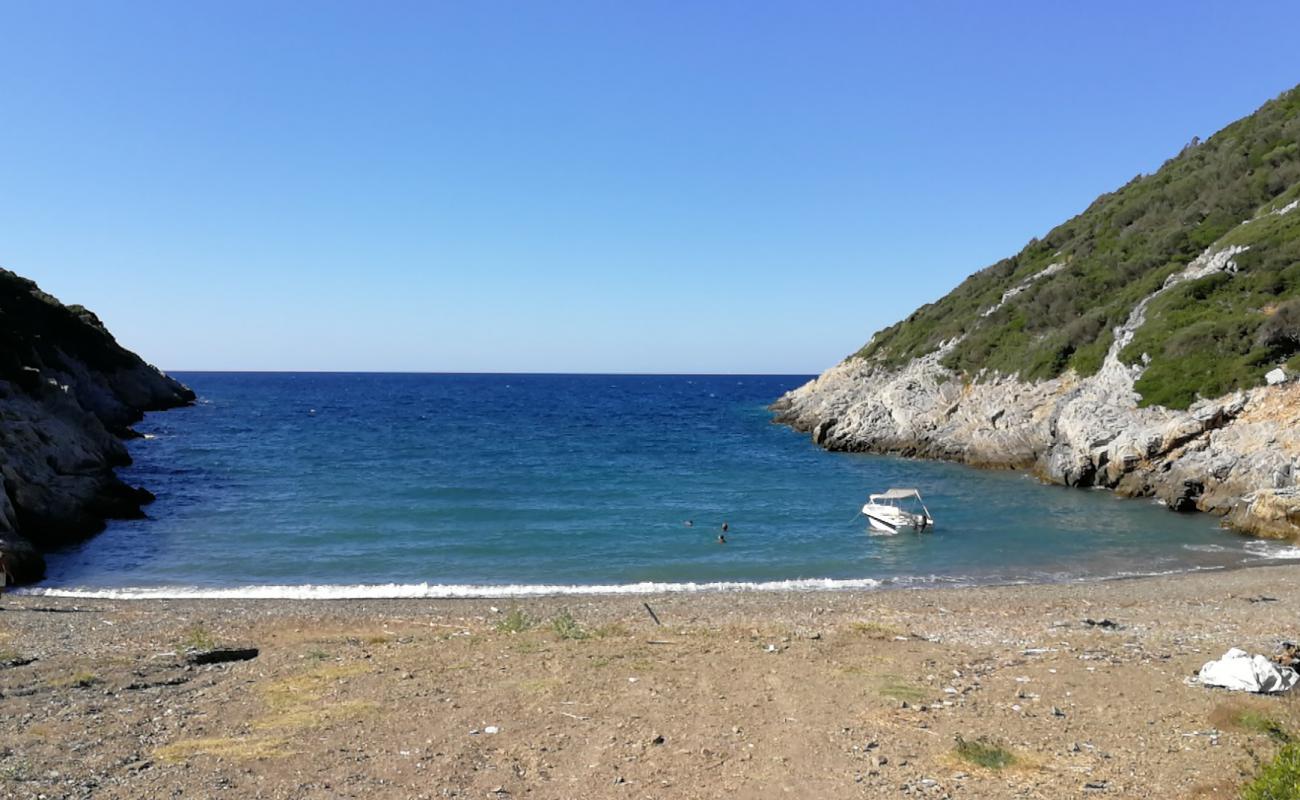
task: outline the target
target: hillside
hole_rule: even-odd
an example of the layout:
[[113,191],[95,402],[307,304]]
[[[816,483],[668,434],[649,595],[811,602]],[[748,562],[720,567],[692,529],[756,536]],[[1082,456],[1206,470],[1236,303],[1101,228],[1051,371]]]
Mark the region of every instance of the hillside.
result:
[[119,345],[94,314],[79,306],[64,306],[28,280],[0,268],[0,476],[4,476],[0,500],[0,556],[11,579],[22,583],[40,578],[44,570],[42,552],[89,536],[103,528],[105,518],[137,516],[152,497],[147,491],[127,486],[114,475],[114,468],[131,462],[120,438],[132,435],[129,427],[146,412],[191,403],[194,394]]
[[1136,305],[1209,248],[1244,247],[1233,273],[1218,273],[1183,285],[1149,308],[1147,322],[1120,358],[1130,365],[1151,358],[1137,387],[1145,402],[1185,409],[1195,399],[1262,384],[1264,372],[1300,353],[1300,215],[1274,213],[1300,201],[1300,90],[1298,86],[1200,144],[1194,141],[1152,175],[1138,177],[1119,190],[1096,199],[1086,211],[1028,244],[1022,251],[971,276],[948,295],[878,333],[854,356],[896,366],[938,349],[943,342],[962,337],[943,359],[944,365],[970,378],[1012,373],[1030,381],[1054,378],[1071,369],[1082,377],[1096,374],[1113,339],[1114,328],[1126,320]]
[[1048,480],[1074,485],[1103,485],[1133,495],[1156,495],[1174,507],[1225,512],[1237,526],[1280,536],[1300,532],[1300,497],[1291,506],[1300,469],[1296,385],[1266,386],[1266,375],[1279,367],[1290,377],[1300,373],[1300,141],[1300,87],[1296,87],[1202,142],[1194,141],[1152,175],[1140,176],[1010,257],[974,274],[946,296],[874,335],[863,348],[813,382],[778,400],[779,417],[834,449],[895,452],[1033,470]]

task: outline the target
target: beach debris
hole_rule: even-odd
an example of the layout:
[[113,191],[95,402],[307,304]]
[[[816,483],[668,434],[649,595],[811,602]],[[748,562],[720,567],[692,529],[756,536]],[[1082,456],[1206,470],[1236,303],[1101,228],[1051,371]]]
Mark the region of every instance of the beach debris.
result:
[[644,602],[642,604],[645,609],[656,625],[660,625],[662,624],[660,620],[648,603]]
[[1086,790],[1097,791],[1105,790],[1108,785],[1107,781],[1101,780],[1099,781],[1092,781],[1085,783],[1083,788]]
[[499,726],[490,725],[483,728],[483,733],[490,735],[499,733]]
[[1282,642],[1279,646],[1279,652],[1272,658],[1273,662],[1283,667],[1295,668],[1300,662],[1300,646],[1290,642]]
[[1259,603],[1278,602],[1278,598],[1264,595],[1257,595],[1247,598],[1247,601],[1251,603]]
[[257,657],[259,653],[259,648],[211,648],[213,649],[200,650],[189,653],[186,657],[187,662],[192,665],[203,665],[250,660]]
[[1116,630],[1120,629],[1122,626],[1114,621],[1107,618],[1096,620],[1086,617],[1083,621],[1085,625],[1092,627],[1096,627],[1109,630],[1113,629]]
[[1288,691],[1300,680],[1300,674],[1288,666],[1279,666],[1262,655],[1257,654],[1253,656],[1238,648],[1230,648],[1219,660],[1207,662],[1198,673],[1195,680],[1202,685],[1220,687],[1233,691],[1244,691],[1256,693],[1278,693]]

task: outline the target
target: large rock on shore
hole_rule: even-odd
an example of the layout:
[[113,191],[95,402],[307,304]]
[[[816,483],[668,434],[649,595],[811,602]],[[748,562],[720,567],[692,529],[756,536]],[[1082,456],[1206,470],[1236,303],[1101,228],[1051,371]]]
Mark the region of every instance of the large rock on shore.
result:
[[127,486],[114,473],[114,468],[131,463],[121,438],[132,435],[129,427],[146,412],[189,404],[194,393],[119,345],[94,314],[78,306],[64,306],[28,280],[0,269],[0,513],[0,556],[12,582],[37,581],[45,572],[41,551],[90,536],[103,528],[105,519],[136,516],[152,497],[146,490]]
[[1105,486],[1128,496],[1156,496],[1174,510],[1199,510],[1223,514],[1230,525],[1248,533],[1286,538],[1300,533],[1300,383],[1260,388],[1196,404],[1185,412],[1141,407],[1104,390],[1093,380],[1069,376],[1036,384],[1007,379],[984,384],[969,384],[931,363],[915,364],[895,373],[854,360],[844,363],[776,401],[777,420],[813,434],[818,443],[831,450],[880,452],[957,461],[983,467],[1026,469],[1048,481],[1071,486]]
[[1070,486],[1103,486],[1129,496],[1154,496],[1178,511],[1202,510],[1224,515],[1228,524],[1245,532],[1275,537],[1300,536],[1300,382],[1269,385],[1197,402],[1185,411],[1142,405],[1134,386],[1144,366],[1124,364],[1119,355],[1143,323],[1149,302],[1184,282],[1236,269],[1232,259],[1241,249],[1210,249],[1135,307],[1127,321],[1114,330],[1114,341],[1099,372],[1084,379],[1071,372],[1035,383],[1012,376],[973,381],[943,366],[943,359],[958,341],[945,342],[939,349],[895,369],[865,358],[850,358],[775,402],[776,420],[812,434],[815,442],[831,450],[880,452],[957,461],[977,466],[1030,470],[1044,480]]

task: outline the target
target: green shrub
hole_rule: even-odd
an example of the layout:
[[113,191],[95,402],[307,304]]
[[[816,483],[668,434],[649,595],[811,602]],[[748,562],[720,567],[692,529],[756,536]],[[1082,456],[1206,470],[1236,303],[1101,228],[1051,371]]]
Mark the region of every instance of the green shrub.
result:
[[1292,743],[1283,747],[1271,761],[1264,765],[1256,776],[1244,789],[1242,795],[1243,800],[1300,800],[1300,743]]

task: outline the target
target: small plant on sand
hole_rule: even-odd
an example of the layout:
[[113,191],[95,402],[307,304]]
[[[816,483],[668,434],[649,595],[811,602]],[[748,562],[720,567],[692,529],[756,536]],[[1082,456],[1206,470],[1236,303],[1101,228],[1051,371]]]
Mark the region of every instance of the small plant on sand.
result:
[[319,662],[327,660],[331,658],[331,655],[327,652],[321,649],[313,649],[304,655],[305,660]]
[[89,688],[101,682],[101,678],[90,672],[79,672],[74,674],[53,680],[48,684],[53,688]]
[[629,635],[629,631],[626,626],[618,622],[611,622],[599,626],[592,631],[592,635],[598,638],[614,638],[625,637]]
[[880,675],[878,679],[877,692],[883,697],[907,703],[920,703],[926,700],[930,695],[926,689],[895,675]]
[[874,621],[856,621],[850,624],[850,628],[856,633],[870,639],[885,640],[905,635],[904,631],[889,625]]
[[568,610],[564,609],[552,619],[552,628],[561,639],[580,640],[588,638],[589,634],[581,627]]
[[1300,743],[1291,743],[1283,747],[1271,761],[1264,765],[1254,779],[1244,787],[1242,794],[1243,800],[1300,800]]
[[1290,744],[1294,739],[1289,726],[1268,712],[1282,712],[1285,707],[1263,706],[1234,699],[1219,705],[1210,713],[1208,720],[1214,727],[1263,735],[1282,745]]
[[502,618],[495,625],[497,632],[514,634],[523,632],[535,626],[535,621],[518,607],[514,607],[504,614]]
[[961,759],[975,765],[992,770],[998,770],[1013,765],[1016,760],[1013,753],[1001,745],[984,737],[969,742],[960,736],[956,736],[955,754]]
[[195,625],[185,632],[181,640],[181,648],[185,650],[198,651],[212,649],[216,644],[216,640],[208,630],[201,625]]
[[1246,710],[1241,712],[1236,719],[1236,724],[1242,729],[1266,735],[1280,744],[1291,744],[1292,736],[1281,723],[1274,719],[1258,712]]
[[28,780],[28,776],[30,772],[30,768],[27,762],[23,760],[14,758],[6,760],[0,765],[0,781],[11,782],[19,782]]

